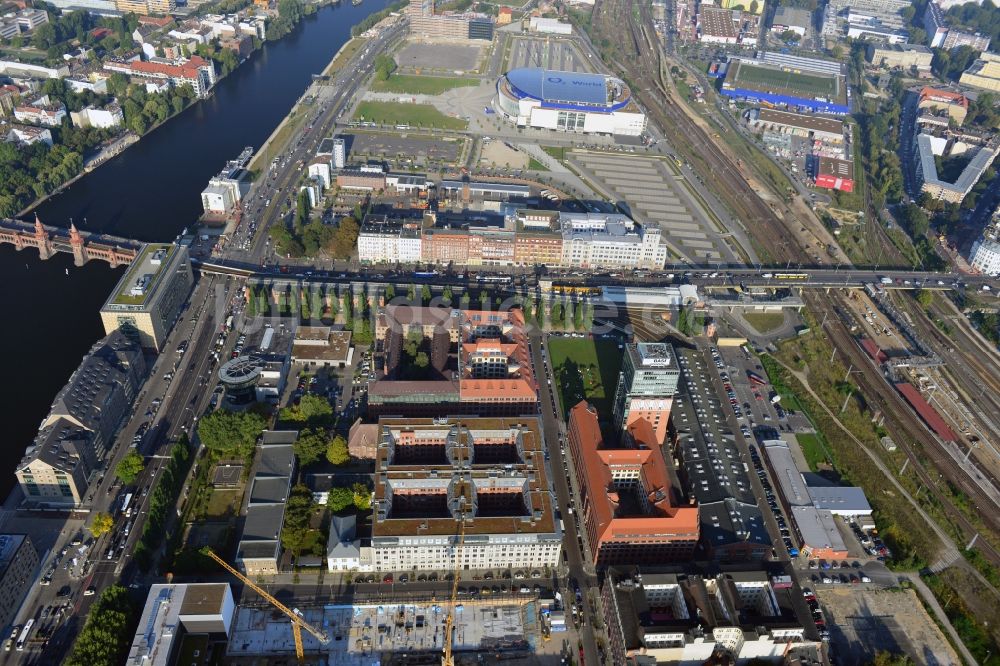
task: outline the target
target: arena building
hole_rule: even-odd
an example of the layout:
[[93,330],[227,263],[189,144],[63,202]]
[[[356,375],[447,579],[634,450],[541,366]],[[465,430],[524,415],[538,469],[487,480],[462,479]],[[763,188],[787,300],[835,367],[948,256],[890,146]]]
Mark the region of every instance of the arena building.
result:
[[632,99],[630,89],[623,81],[606,75],[548,70],[539,68],[518,68],[510,71],[498,80],[494,106],[506,120],[519,126],[573,132],[638,136],[646,128],[646,117]]

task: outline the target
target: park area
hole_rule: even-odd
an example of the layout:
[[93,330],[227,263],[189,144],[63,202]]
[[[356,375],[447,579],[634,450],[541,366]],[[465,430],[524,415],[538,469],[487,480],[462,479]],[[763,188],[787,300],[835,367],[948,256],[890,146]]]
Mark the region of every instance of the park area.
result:
[[452,89],[462,87],[473,87],[479,85],[480,81],[474,78],[406,75],[393,74],[386,80],[373,82],[371,91],[411,94],[437,95]]
[[415,128],[436,128],[450,130],[459,130],[467,128],[467,121],[445,115],[429,104],[417,104],[390,102],[363,101],[358,106],[355,119],[360,121],[392,126],[405,125]]
[[550,337],[548,341],[548,349],[562,409],[566,413],[581,400],[586,399],[596,408],[602,422],[610,422],[612,413],[614,397],[622,362],[622,353],[615,342],[610,340],[586,338]]

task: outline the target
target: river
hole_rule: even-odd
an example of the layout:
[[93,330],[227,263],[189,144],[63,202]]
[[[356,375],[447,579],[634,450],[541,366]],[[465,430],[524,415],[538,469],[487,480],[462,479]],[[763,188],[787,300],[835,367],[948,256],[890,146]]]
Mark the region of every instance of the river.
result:
[[[328,6],[307,17],[287,37],[266,45],[215,87],[213,96],[192,106],[106,164],[74,183],[68,190],[43,203],[36,211],[45,224],[68,227],[71,218],[80,228],[148,241],[170,240],[196,221],[201,212],[200,193],[209,179],[248,145],[259,148],[309,85],[313,74],[321,72],[350,36],[352,25],[388,5],[390,0],[367,0],[357,7],[345,1],[338,6]],[[0,328],[0,346],[4,351],[7,379],[0,384],[0,412],[7,435],[0,453],[0,496],[5,496],[15,482],[13,471],[54,398],[91,345],[103,335],[98,309],[123,271],[95,261],[82,268],[74,268],[71,255],[61,254],[47,261],[39,261],[35,250],[17,251],[10,245],[0,246],[0,282],[12,320]]]

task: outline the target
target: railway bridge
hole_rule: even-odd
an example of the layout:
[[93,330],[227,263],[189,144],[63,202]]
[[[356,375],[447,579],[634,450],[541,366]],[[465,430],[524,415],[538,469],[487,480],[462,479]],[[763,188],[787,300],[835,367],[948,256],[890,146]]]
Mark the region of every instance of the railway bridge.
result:
[[36,214],[34,224],[12,219],[0,219],[0,243],[12,244],[18,251],[28,248],[36,248],[40,258],[46,260],[58,252],[72,253],[75,266],[81,266],[91,260],[99,260],[106,261],[113,267],[129,264],[136,258],[143,244],[133,240],[106,235],[79,231],[72,223],[69,229],[43,225]]

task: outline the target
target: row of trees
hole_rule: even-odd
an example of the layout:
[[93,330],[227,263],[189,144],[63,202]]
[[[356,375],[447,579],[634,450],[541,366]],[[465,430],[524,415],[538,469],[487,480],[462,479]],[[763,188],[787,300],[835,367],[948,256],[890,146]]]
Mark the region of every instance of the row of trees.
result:
[[279,0],[278,7],[278,16],[269,22],[266,31],[266,38],[270,41],[279,39],[290,33],[305,14],[314,12],[316,7],[308,7],[300,0]]
[[165,535],[165,530],[168,518],[174,511],[190,465],[190,457],[189,442],[185,436],[171,448],[171,456],[149,498],[148,511],[141,535],[134,551],[135,562],[142,569],[148,569],[152,562],[153,554],[159,546]]
[[86,622],[65,662],[65,666],[115,666],[123,662],[133,634],[136,610],[131,602],[126,587],[114,585],[105,589],[90,610]]

